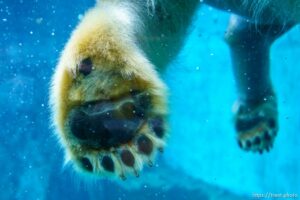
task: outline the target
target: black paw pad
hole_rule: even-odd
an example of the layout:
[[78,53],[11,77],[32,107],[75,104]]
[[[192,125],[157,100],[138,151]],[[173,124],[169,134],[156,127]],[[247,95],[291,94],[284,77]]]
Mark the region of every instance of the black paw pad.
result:
[[[74,112],[72,116],[73,116],[73,120],[70,123],[71,133],[72,131],[73,135],[79,139],[84,140],[88,139],[87,138],[86,132],[84,126],[85,128],[88,124],[88,122],[84,119],[86,118],[86,114],[84,112],[78,111],[76,112]],[[81,123],[78,123],[79,122]]]
[[142,153],[148,155],[150,155],[153,150],[153,144],[151,140],[147,137],[143,135],[144,136],[139,137],[137,141],[138,146],[138,150]]
[[85,170],[86,170],[90,172],[94,171],[93,170],[93,167],[91,163],[88,158],[82,158],[80,159],[81,165]]
[[271,139],[271,137],[269,133],[267,132],[269,131],[265,131],[264,134],[264,140],[266,141],[270,141]]
[[243,120],[240,119],[236,121],[235,127],[238,132],[244,132],[248,130],[251,130],[252,128],[257,126],[263,119],[262,117],[258,116],[256,117],[251,119]]
[[101,164],[103,168],[107,171],[112,172],[114,172],[114,164],[112,159],[108,156],[104,156],[102,159]]
[[268,121],[268,124],[271,129],[274,129],[276,127],[276,123],[275,119],[271,118],[273,119],[269,119]]
[[150,125],[152,128],[157,137],[161,138],[163,137],[165,132],[164,128],[164,124],[163,119],[159,118],[155,118],[157,119],[153,119],[150,121]]
[[250,141],[248,141],[250,140],[246,141],[246,146],[247,148],[251,148],[252,145]]
[[238,141],[238,146],[241,148],[243,148],[242,142],[239,140]]
[[258,145],[262,144],[261,143],[261,139],[258,137],[256,137],[253,142],[253,144]]
[[133,167],[135,163],[135,160],[133,154],[128,150],[123,150],[121,153],[121,159],[124,164],[129,167]]
[[122,144],[127,143],[134,138],[136,132],[142,124],[143,120],[139,118],[134,116],[133,111],[134,105],[130,102],[125,102],[120,111],[116,103],[112,102],[103,101],[94,103],[92,102],[75,109],[70,113],[70,117],[69,121],[72,134],[78,139],[82,140],[90,145],[98,148],[102,148],[107,150],[112,147],[116,147]]
[[84,58],[86,59],[82,60],[78,66],[78,71],[85,76],[91,73],[93,66],[93,64],[91,58]]

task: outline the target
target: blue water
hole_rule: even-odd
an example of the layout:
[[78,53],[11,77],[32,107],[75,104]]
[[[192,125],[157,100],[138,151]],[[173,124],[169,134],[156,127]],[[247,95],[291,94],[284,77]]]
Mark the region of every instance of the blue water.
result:
[[0,85],[0,173],[0,199],[137,199],[211,199],[251,199],[254,193],[287,193],[300,195],[300,109],[299,104],[300,94],[299,83],[300,75],[299,62],[300,48],[299,26],[297,26],[275,43],[271,50],[272,78],[278,95],[280,115],[280,131],[273,150],[269,154],[257,155],[241,151],[236,144],[232,121],[231,107],[236,97],[228,47],[223,40],[223,34],[226,27],[229,15],[208,7],[203,7],[197,12],[182,50],[176,59],[171,63],[163,77],[170,89],[170,123],[171,133],[165,153],[159,156],[155,166],[151,169],[147,167],[140,178],[126,181],[125,184],[102,180],[87,181],[67,168],[63,168],[63,151],[57,143],[50,126],[50,118],[48,104],[48,94],[49,82],[59,55],[72,30],[85,10],[95,3],[91,0],[81,1],[37,0],[25,1],[21,0],[17,1],[0,0],[0,64],[1,68]]

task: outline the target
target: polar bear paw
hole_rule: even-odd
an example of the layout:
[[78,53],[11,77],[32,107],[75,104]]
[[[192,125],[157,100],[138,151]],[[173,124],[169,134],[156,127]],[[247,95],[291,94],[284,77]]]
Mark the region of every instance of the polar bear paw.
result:
[[164,146],[164,136],[165,132],[164,117],[159,115],[150,115],[151,102],[149,93],[131,92],[130,97],[125,97],[116,101],[110,101],[88,102],[78,107],[73,108],[70,113],[67,125],[70,129],[72,140],[76,147],[72,146],[71,149],[76,151],[71,154],[75,155],[75,162],[79,168],[87,172],[98,174],[117,174],[120,178],[125,179],[127,174],[132,173],[138,177],[144,162],[152,167],[157,148],[161,152]]
[[156,150],[163,151],[166,137],[164,91],[163,87],[158,86],[156,81],[143,82],[144,80],[136,75],[129,77],[124,77],[116,71],[111,74],[98,69],[96,65],[91,72],[87,73],[88,65],[92,65],[92,61],[82,61],[78,66],[78,74],[74,78],[67,70],[63,72],[64,74],[59,73],[53,80],[54,84],[53,91],[54,95],[53,100],[54,101],[53,112],[55,123],[58,128],[58,136],[66,152],[66,162],[72,164],[77,170],[90,174],[101,176],[107,176],[116,175],[123,179],[130,174],[137,176],[145,163],[152,167],[154,161]]
[[129,26],[113,21],[111,13],[96,7],[88,12],[74,31],[63,51],[52,80],[52,86],[50,90],[53,121],[56,129],[58,138],[65,152],[66,162],[71,164],[79,171],[94,177],[111,176],[124,178],[130,174],[138,176],[145,162],[152,167],[157,150],[162,151],[165,144],[166,134],[165,118],[167,113],[166,104],[166,88],[153,66],[135,44],[134,39],[130,39]]
[[273,146],[274,140],[277,134],[278,130],[278,115],[276,98],[273,95],[268,97],[264,98],[263,102],[258,104],[253,105],[245,104],[247,103],[238,102],[234,105],[235,115],[235,128],[237,133],[237,137],[238,145],[243,149],[247,151],[258,152],[261,154],[265,151],[269,151]]

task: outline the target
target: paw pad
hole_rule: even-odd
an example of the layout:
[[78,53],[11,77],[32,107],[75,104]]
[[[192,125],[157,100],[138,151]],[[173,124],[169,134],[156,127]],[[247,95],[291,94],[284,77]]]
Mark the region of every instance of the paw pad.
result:
[[85,76],[86,76],[91,73],[93,66],[92,60],[89,58],[85,58],[87,59],[83,59],[80,63],[77,68],[78,68],[78,72],[84,75]]
[[114,172],[114,163],[110,156],[103,156],[102,160],[101,161],[101,165],[103,168],[105,170],[109,172]]
[[[69,122],[70,130],[70,136],[76,144],[81,146],[81,156],[75,160],[79,160],[77,167],[86,172],[100,175],[104,174],[111,175],[116,175],[125,181],[127,174],[132,174],[138,177],[144,162],[153,167],[153,162],[156,150],[162,151],[164,146],[165,126],[163,115],[153,115],[148,110],[150,107],[145,108],[141,102],[136,102],[137,97],[132,97],[128,97],[112,102],[97,102],[87,103],[77,108],[70,112]],[[147,100],[146,104],[151,103]]]
[[137,141],[138,149],[140,153],[141,151],[141,153],[146,155],[150,155],[153,150],[153,145],[152,141],[148,138],[145,136],[143,135],[139,137]]
[[90,172],[94,171],[93,170],[93,167],[91,163],[88,158],[82,158],[81,160],[81,164],[84,169]]

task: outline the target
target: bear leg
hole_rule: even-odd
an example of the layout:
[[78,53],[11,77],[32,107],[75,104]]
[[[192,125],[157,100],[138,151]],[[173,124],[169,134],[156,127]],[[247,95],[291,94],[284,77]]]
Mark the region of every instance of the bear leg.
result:
[[270,77],[270,48],[273,42],[291,28],[294,24],[259,24],[250,22],[249,20],[232,15],[225,38],[230,47],[234,74],[238,92],[238,99],[235,108],[235,125],[237,133],[238,144],[243,149],[261,153],[265,150],[269,151],[273,144],[273,142],[278,130],[278,124],[277,120],[278,116],[276,97]]

